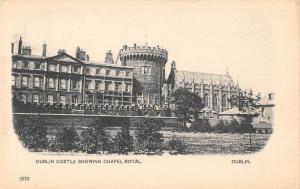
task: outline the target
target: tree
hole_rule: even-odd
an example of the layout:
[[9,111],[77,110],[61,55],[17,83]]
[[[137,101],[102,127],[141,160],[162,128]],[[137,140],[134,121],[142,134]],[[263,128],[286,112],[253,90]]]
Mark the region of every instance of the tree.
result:
[[181,120],[183,121],[183,126],[186,127],[187,122],[193,119],[197,118],[200,111],[203,107],[202,99],[195,93],[190,92],[186,89],[182,88],[178,88],[180,89],[176,89],[171,95],[172,104],[173,103],[175,104],[175,108],[174,112],[177,117]]
[[79,138],[76,131],[74,127],[74,125],[66,125],[68,126],[64,127],[57,133],[55,139],[56,137],[57,146],[60,151],[71,151],[75,149],[76,149],[76,143],[79,139]]
[[114,140],[115,147],[117,152],[121,154],[125,154],[133,151],[133,138],[130,134],[130,124],[128,120],[124,120],[121,124],[121,132],[119,131],[115,137]]
[[162,147],[163,139],[163,135],[159,132],[161,129],[165,124],[162,120],[144,118],[146,119],[142,119],[135,122],[134,125],[136,128],[136,137],[138,145],[139,150],[150,152],[161,151]]
[[82,151],[89,153],[95,153],[99,151],[102,151],[103,153],[106,151],[111,151],[110,137],[108,133],[106,132],[104,127],[100,124],[104,121],[100,120],[97,120],[97,121],[91,124],[86,130],[81,133],[81,138],[80,143]]
[[42,126],[39,117],[34,117],[29,119],[15,120],[15,121],[14,125],[16,133],[24,146],[25,147],[29,149],[40,150],[44,150],[46,149],[48,144],[47,137],[47,128]]

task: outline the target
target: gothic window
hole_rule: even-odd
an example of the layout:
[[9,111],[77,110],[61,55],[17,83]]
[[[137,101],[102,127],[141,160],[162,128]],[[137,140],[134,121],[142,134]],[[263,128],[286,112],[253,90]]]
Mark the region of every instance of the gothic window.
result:
[[74,90],[78,89],[78,81],[72,81],[72,89]]
[[96,75],[99,75],[100,73],[100,69],[96,69]]
[[106,70],[106,76],[110,76],[110,70]]
[[213,97],[213,109],[217,109],[218,105],[218,99],[217,94],[214,94]]
[[205,93],[204,98],[204,103],[205,107],[208,107],[209,105],[209,97],[207,93]]
[[227,107],[227,98],[225,94],[222,96],[222,107],[225,108]]

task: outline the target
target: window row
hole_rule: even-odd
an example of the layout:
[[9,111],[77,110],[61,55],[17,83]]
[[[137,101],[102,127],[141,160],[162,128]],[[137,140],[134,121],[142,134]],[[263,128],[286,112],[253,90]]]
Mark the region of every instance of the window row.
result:
[[[94,85],[93,82],[89,80],[88,79],[85,83],[85,89],[89,89],[90,90],[94,89],[97,90],[114,91],[131,92],[132,87],[130,83],[117,82],[107,81],[96,81]],[[95,89],[94,87],[95,84]]]
[[92,75],[106,76],[113,77],[132,77],[132,72],[130,71],[115,70],[115,69],[96,68],[86,67],[85,70],[85,74]]

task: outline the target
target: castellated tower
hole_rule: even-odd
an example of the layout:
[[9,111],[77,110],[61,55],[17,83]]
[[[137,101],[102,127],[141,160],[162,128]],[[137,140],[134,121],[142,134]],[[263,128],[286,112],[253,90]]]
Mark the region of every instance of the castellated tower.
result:
[[143,46],[137,46],[135,43],[133,47],[129,47],[125,44],[120,51],[120,58],[122,65],[134,67],[133,74],[136,83],[134,83],[136,91],[136,97],[137,97],[136,101],[138,105],[161,105],[161,97],[162,87],[165,80],[165,65],[167,61],[168,57],[168,52],[164,49],[160,48],[159,46],[155,47]]

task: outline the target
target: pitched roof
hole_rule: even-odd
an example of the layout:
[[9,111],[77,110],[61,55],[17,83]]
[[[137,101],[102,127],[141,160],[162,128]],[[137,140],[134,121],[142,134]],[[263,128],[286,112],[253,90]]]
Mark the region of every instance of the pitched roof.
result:
[[218,84],[227,85],[233,85],[233,81],[229,74],[213,74],[197,72],[185,71],[178,70],[176,73],[176,80],[179,81],[183,81],[186,83],[197,83],[201,84],[203,81],[203,84],[209,84],[220,85]]
[[49,59],[51,59],[56,61],[69,62],[78,63],[83,64],[83,62],[78,59],[77,59],[74,57],[64,52],[61,52],[63,53],[50,57],[46,58]]
[[264,106],[272,105],[270,106],[274,105],[274,94],[272,93],[267,94],[266,96],[262,97],[260,101],[259,100],[258,104]]

